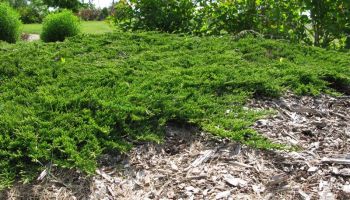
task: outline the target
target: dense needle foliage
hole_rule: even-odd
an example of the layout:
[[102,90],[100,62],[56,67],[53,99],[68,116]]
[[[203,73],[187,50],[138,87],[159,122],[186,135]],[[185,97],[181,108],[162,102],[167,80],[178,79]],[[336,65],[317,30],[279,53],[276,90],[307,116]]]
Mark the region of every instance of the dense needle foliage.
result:
[[237,41],[229,37],[193,37],[178,35],[151,33],[117,33],[100,36],[77,36],[62,43],[31,43],[11,45],[0,45],[0,186],[9,186],[17,177],[27,182],[39,171],[49,164],[70,168],[75,167],[86,172],[93,172],[99,155],[104,152],[127,151],[135,141],[161,141],[164,128],[167,122],[191,123],[213,134],[235,140],[259,148],[280,148],[280,145],[271,143],[249,127],[257,120],[272,111],[254,111],[244,106],[248,98],[256,97],[274,97],[280,95],[287,90],[292,90],[297,93],[317,95],[321,92],[348,92],[350,80],[350,58],[348,53],[342,53],[270,40],[247,38]]

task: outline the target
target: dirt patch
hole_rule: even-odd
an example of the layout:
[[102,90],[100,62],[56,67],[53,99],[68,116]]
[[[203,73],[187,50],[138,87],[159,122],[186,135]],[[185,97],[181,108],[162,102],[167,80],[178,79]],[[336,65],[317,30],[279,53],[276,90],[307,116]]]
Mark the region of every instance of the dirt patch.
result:
[[30,34],[24,33],[21,35],[21,39],[25,41],[32,42],[32,41],[36,41],[40,40],[40,35],[38,34]]
[[41,181],[31,186],[17,186],[3,194],[0,199],[28,199],[25,192],[38,199],[187,199],[350,199],[350,156],[345,154],[349,153],[350,135],[350,97],[343,97],[335,98],[324,95],[316,98],[312,97],[299,97],[289,94],[285,97],[275,100],[253,100],[247,105],[254,109],[276,109],[278,114],[267,119],[260,120],[255,124],[254,128],[274,141],[300,148],[298,152],[256,150],[224,139],[217,138],[191,127],[170,124],[167,128],[166,141],[162,144],[152,144],[148,143],[135,147],[127,156],[117,155],[106,155],[101,160],[102,167],[97,170],[97,175],[87,178],[77,172],[52,171],[53,176],[48,176]]

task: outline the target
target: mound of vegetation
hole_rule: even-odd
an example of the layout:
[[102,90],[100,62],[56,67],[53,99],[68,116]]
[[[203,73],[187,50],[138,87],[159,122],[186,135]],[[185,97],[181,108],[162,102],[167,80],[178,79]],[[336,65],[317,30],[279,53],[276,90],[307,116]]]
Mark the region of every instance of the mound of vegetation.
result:
[[86,172],[93,172],[96,166],[96,160],[101,153],[120,151],[125,152],[135,143],[141,141],[152,141],[161,142],[166,122],[190,123],[218,136],[227,137],[258,148],[280,148],[281,146],[270,142],[250,128],[255,121],[272,111],[257,111],[244,107],[247,99],[255,97],[275,97],[288,90],[301,94],[317,95],[321,92],[331,93],[348,92],[350,80],[350,58],[348,53],[343,53],[316,48],[290,44],[283,42],[245,37],[237,41],[231,37],[193,37],[178,35],[151,33],[116,33],[102,36],[78,36],[61,43],[31,43],[0,46],[0,186],[5,187],[10,185],[17,177],[29,182],[41,169],[52,165],[69,168],[75,167]]
[[19,17],[18,13],[7,4],[5,3],[1,3],[0,1],[0,41],[5,41],[10,43],[14,43],[19,39],[21,22],[19,19]]
[[75,36],[79,34],[81,30],[81,25],[78,17],[74,15],[71,11],[67,10],[64,10],[58,13],[52,13],[50,14],[45,18],[43,22],[43,26],[41,36],[40,36],[43,41],[48,42],[64,41],[65,38]]

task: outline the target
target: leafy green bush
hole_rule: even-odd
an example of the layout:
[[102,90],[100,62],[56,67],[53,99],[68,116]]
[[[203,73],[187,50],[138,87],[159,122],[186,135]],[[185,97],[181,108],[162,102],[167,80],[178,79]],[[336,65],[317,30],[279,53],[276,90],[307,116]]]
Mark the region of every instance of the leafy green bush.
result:
[[192,0],[146,0],[148,1],[140,0],[134,0],[130,2],[125,0],[121,0],[116,4],[114,12],[114,21],[124,29],[130,29],[135,30],[140,29],[147,30],[168,32],[172,33],[177,32],[187,32],[191,31],[191,21],[193,18],[193,14],[195,10],[195,5]]
[[99,16],[99,20],[104,20],[109,16],[110,12],[108,8],[106,7],[104,7],[101,11]]
[[80,22],[78,18],[72,12],[67,10],[63,10],[62,12],[49,14],[44,20],[43,22],[43,26],[41,35],[41,39],[46,42],[49,42],[64,41],[65,38],[74,36],[80,33]]
[[0,3],[0,40],[2,40],[10,43],[14,43],[19,39],[21,22],[19,19],[20,15],[7,4],[5,3]]
[[350,18],[350,4],[348,0],[317,1],[318,0],[288,1],[262,0],[154,0],[120,0],[115,6],[113,17],[115,24],[125,30],[146,30],[195,34],[202,35],[235,34],[248,30],[252,30],[261,34],[270,39],[285,39],[295,43],[300,42],[311,45],[323,47],[344,48],[350,48],[350,39],[343,45],[341,41],[346,39],[350,34],[349,24]]
[[18,11],[21,17],[21,21],[25,24],[38,23],[42,23],[43,20],[48,13],[48,7],[39,3],[39,2],[34,1],[29,4],[29,5],[18,8]]

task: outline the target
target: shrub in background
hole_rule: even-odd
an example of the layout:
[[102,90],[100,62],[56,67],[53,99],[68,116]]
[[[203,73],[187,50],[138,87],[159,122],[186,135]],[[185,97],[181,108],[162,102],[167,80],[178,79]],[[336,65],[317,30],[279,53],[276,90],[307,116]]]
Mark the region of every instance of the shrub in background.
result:
[[110,17],[108,18],[110,22],[115,24],[117,26],[123,30],[129,30],[136,29],[139,27],[135,27],[135,20],[133,20],[135,16],[135,12],[132,6],[132,5],[129,4],[127,0],[120,0],[119,2],[115,4]]
[[17,9],[21,17],[21,21],[25,24],[36,23],[42,23],[43,20],[48,13],[48,7],[45,5],[44,5],[37,3],[32,2],[30,5],[21,7]]
[[82,20],[86,21],[90,21],[97,20],[100,14],[100,10],[91,8],[84,8],[86,9],[81,9],[78,14],[78,15]]
[[20,17],[18,13],[7,4],[5,3],[0,3],[0,40],[2,40],[10,43],[14,43],[19,39],[21,22],[19,19]]
[[109,12],[108,8],[104,7],[106,8],[103,8],[100,12],[99,19],[97,20],[104,20],[108,17],[110,12]]
[[49,14],[44,20],[43,22],[43,26],[41,35],[41,39],[45,42],[49,42],[64,41],[65,38],[74,36],[80,33],[80,22],[77,16],[75,16],[72,12],[67,10],[63,10],[62,12]]
[[191,32],[191,21],[193,20],[195,9],[195,3],[191,0],[150,0],[146,1],[140,0],[129,1],[125,0],[120,0],[115,5],[113,16],[114,22],[123,29],[125,30],[129,29],[133,30],[142,29],[152,31],[160,31],[172,33],[181,32]]
[[92,21],[96,20],[100,21],[104,20],[108,17],[109,13],[108,7],[107,9],[106,7],[102,9],[90,8],[84,8],[79,10],[78,15],[80,18],[81,19],[85,21]]

